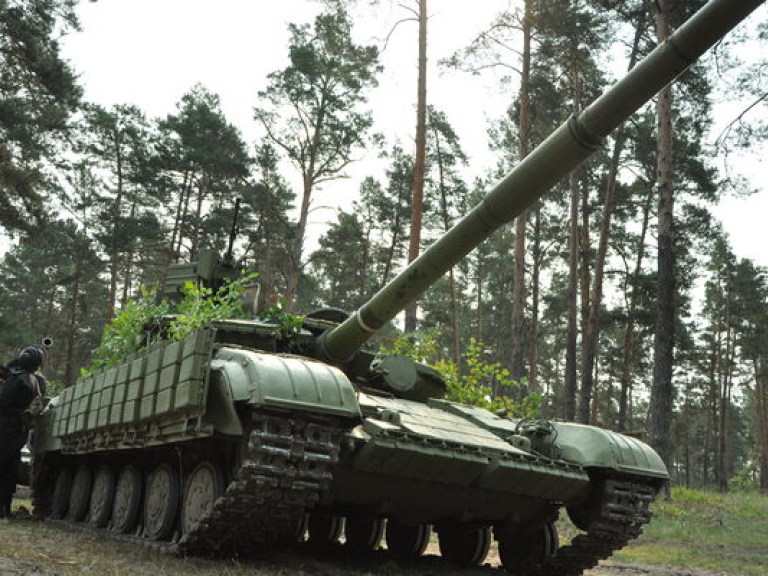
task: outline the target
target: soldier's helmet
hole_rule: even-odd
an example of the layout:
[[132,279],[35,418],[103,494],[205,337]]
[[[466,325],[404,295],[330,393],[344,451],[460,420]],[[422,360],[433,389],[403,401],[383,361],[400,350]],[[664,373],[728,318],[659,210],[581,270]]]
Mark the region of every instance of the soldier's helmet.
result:
[[17,366],[23,370],[33,372],[41,367],[45,358],[44,352],[40,348],[34,347],[27,347],[21,351],[17,358]]

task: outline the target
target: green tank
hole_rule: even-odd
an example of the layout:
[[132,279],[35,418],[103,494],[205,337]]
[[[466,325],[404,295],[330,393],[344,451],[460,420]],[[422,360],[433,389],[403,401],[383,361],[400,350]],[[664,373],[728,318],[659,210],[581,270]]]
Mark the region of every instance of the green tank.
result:
[[[663,462],[651,448],[636,439],[599,428],[563,422],[515,420],[443,399],[444,383],[437,372],[399,356],[380,356],[364,347],[367,340],[495,230],[516,217],[600,146],[601,140],[751,12],[763,0],[713,0],[623,79],[580,114],[571,118],[503,179],[473,211],[350,317],[334,309],[308,315],[301,329],[287,338],[276,325],[260,321],[231,320],[211,323],[182,341],[161,341],[111,367],[86,376],[51,401],[37,423],[34,445],[34,502],[37,515],[85,524],[187,554],[257,555],[303,538],[313,546],[341,546],[359,553],[383,547],[399,560],[422,555],[434,529],[441,554],[454,565],[480,565],[494,540],[503,566],[512,573],[578,575],[637,536],[651,517],[649,506],[669,476]],[[170,295],[186,279],[212,280],[230,273],[212,254],[203,254],[197,263],[173,266],[165,287]],[[563,509],[583,533],[561,547],[554,522]]]

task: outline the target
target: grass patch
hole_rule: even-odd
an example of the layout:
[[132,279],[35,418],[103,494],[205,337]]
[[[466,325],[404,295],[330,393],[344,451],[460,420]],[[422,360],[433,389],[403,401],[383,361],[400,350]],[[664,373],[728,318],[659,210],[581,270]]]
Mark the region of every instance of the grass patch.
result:
[[654,519],[645,529],[643,536],[630,546],[614,555],[618,561],[693,567],[734,576],[738,575],[763,576],[768,573],[768,496],[745,492],[724,494],[675,488],[669,501],[657,501],[654,506]]

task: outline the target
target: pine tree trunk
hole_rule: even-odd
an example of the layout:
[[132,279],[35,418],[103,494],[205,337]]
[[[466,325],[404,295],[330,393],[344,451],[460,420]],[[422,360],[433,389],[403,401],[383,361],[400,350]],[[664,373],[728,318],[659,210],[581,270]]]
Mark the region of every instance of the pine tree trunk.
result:
[[[520,382],[526,374],[524,345],[525,337],[524,317],[526,296],[525,275],[526,229],[528,218],[528,210],[518,216],[516,220],[512,299],[513,303],[511,323],[511,358],[510,367],[512,380]],[[531,125],[530,110],[530,80],[531,58],[532,10],[531,1],[526,1],[523,22],[523,47],[521,69],[520,106],[519,121],[519,155],[521,160],[528,156]]]
[[[642,226],[638,246],[637,257],[633,274],[632,293],[628,309],[623,351],[620,384],[619,405],[617,421],[617,430],[621,432],[626,430],[629,415],[631,391],[631,368],[634,362],[635,326],[635,316],[638,300],[638,290],[637,285],[645,255],[645,239],[649,223],[651,203],[651,194],[644,206]],[[646,10],[639,10],[638,22],[635,28],[635,34],[628,69],[631,70],[636,64],[639,54],[640,41],[646,29]],[[620,133],[624,133],[623,127]]]
[[[451,357],[456,366],[460,366],[460,325],[458,299],[458,293],[455,276],[453,267],[448,271],[449,293],[450,298],[451,338],[452,346]],[[443,224],[443,231],[446,232],[451,228],[451,220],[448,208],[448,200],[446,192],[443,158],[439,135],[436,129],[433,132],[435,152],[437,162],[441,209]]]
[[[427,11],[426,0],[418,0],[419,4],[418,61],[417,96],[417,120],[415,142],[415,159],[413,169],[411,189],[412,203],[409,250],[408,259],[409,263],[418,258],[420,251],[422,220],[424,179],[426,148],[426,101],[427,79]],[[411,333],[415,331],[417,326],[417,303],[413,302],[405,309],[405,333]]]
[[541,219],[540,208],[537,204],[533,214],[534,223],[533,232],[533,245],[532,249],[533,263],[531,275],[531,310],[529,354],[528,367],[529,365],[528,382],[528,390],[532,393],[538,393],[538,343],[540,288],[541,254]]
[[293,311],[298,289],[302,263],[302,256],[313,184],[311,177],[311,171],[314,167],[311,163],[310,170],[304,175],[302,199],[299,214],[299,218],[296,229],[296,236],[293,243],[291,253],[291,261],[287,288],[285,296],[285,312],[292,313]]
[[72,284],[72,292],[69,304],[69,318],[66,342],[66,354],[64,376],[64,385],[67,386],[73,385],[77,379],[79,368],[75,358],[75,343],[79,321],[81,296],[80,291],[80,285],[81,275],[79,267],[76,264],[75,272]]
[[587,423],[585,418],[589,411],[594,381],[595,359],[597,352],[599,333],[599,322],[604,272],[611,226],[611,222],[616,203],[616,191],[619,163],[625,140],[623,125],[617,132],[606,187],[596,258],[594,265],[593,284],[591,294],[586,330],[582,337],[584,341],[581,373],[580,422]]
[[719,415],[717,459],[717,479],[718,489],[724,493],[728,491],[729,482],[728,453],[729,408],[732,382],[733,362],[733,349],[730,287],[726,285],[726,304],[725,317],[726,335],[724,355],[724,361],[722,365],[723,371],[721,378],[720,395],[718,405]]
[[702,483],[709,484],[710,480],[710,470],[714,468],[711,461],[716,439],[716,433],[718,424],[717,389],[718,382],[717,375],[719,368],[719,353],[720,343],[718,335],[710,353],[710,358],[707,377],[708,377],[709,387],[706,400],[707,416],[707,421],[703,451],[701,478]]
[[109,253],[110,260],[109,269],[110,280],[108,296],[107,300],[106,319],[111,320],[114,316],[117,293],[118,276],[119,256],[116,244],[117,240],[117,231],[118,223],[122,207],[123,187],[123,162],[121,144],[121,140],[119,132],[115,132],[113,145],[115,153],[117,182],[115,196],[112,204],[110,217],[112,230],[112,235]]
[[[669,84],[658,95],[657,107],[658,141],[657,179],[659,194],[658,217],[658,257],[657,316],[654,346],[654,367],[650,403],[649,442],[667,465],[671,466],[670,441],[673,389],[672,381],[674,354],[674,332],[676,283],[675,276],[673,158],[673,132],[672,89]],[[656,23],[658,43],[662,44],[670,36],[669,9],[669,0],[658,0],[656,4],[658,8]]]
[[[588,330],[588,319],[590,296],[590,276],[591,254],[590,229],[590,209],[588,196],[585,189],[580,195],[580,212],[581,222],[579,228],[579,244],[580,248],[579,267],[579,282],[578,286],[579,298],[579,320],[582,337],[581,348],[581,357],[584,358],[584,348],[586,344],[584,337]],[[579,404],[575,421],[587,424],[590,422],[590,415],[592,388],[586,389],[582,386],[579,392]]]
[[569,264],[568,284],[567,293],[567,329],[563,418],[567,421],[574,421],[576,416],[577,370],[578,332],[578,304],[577,300],[578,286],[578,269],[580,249],[579,244],[579,216],[580,194],[578,179],[574,171],[569,177],[570,187],[570,207]]
[[756,415],[757,443],[759,466],[759,487],[762,493],[768,493],[768,361],[762,354],[755,362],[755,374],[756,386],[755,390],[756,402]]
[[632,367],[635,360],[635,321],[639,298],[639,281],[645,256],[645,242],[650,220],[651,206],[653,195],[649,190],[643,211],[643,219],[637,245],[637,256],[630,283],[633,288],[627,312],[627,324],[625,330],[620,387],[619,409],[617,427],[618,431],[625,431],[630,417],[630,409]]
[[377,287],[377,291],[388,282],[391,271],[394,265],[395,251],[400,240],[400,238],[398,234],[401,228],[400,215],[400,208],[407,190],[404,182],[399,181],[396,183],[398,191],[398,202],[395,208],[395,219],[393,223],[393,228],[391,240],[387,249],[382,276]]

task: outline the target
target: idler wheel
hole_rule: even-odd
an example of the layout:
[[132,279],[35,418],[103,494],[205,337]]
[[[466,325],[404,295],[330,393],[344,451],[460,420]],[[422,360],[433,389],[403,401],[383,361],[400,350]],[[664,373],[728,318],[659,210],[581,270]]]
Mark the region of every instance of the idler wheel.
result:
[[431,526],[426,524],[409,524],[403,523],[395,519],[389,519],[387,522],[385,539],[389,552],[400,560],[412,560],[417,558],[423,554],[428,544],[431,534]]
[[438,534],[439,548],[442,556],[453,565],[466,568],[478,566],[482,564],[488,553],[491,541],[490,528],[483,526],[475,526],[468,524],[452,523],[438,527]]
[[136,526],[141,508],[143,479],[140,471],[134,465],[126,465],[121,470],[118,477],[112,509],[112,524],[111,529],[116,532],[124,534],[133,531]]
[[68,519],[75,521],[82,521],[85,517],[89,507],[92,481],[92,474],[90,469],[86,463],[82,463],[78,467],[72,482],[72,486],[69,498],[68,511]]
[[187,479],[181,515],[181,526],[183,535],[189,533],[203,518],[209,514],[218,498],[223,495],[225,489],[223,475],[219,467],[208,461],[204,461],[197,465]]
[[382,539],[384,531],[384,519],[366,515],[351,515],[346,518],[344,529],[345,539],[347,548],[354,552],[364,553],[377,549]]
[[547,559],[555,555],[559,545],[557,531],[553,523],[548,523],[532,532],[504,532],[498,538],[498,550],[501,563],[506,570],[515,574],[527,574]]
[[307,527],[308,537],[308,544],[320,547],[337,543],[341,535],[344,523],[342,517],[318,512],[318,513],[310,513]]
[[112,512],[114,493],[115,495],[115,474],[112,469],[105,465],[98,468],[95,476],[91,493],[90,504],[88,515],[88,521],[93,526],[101,528],[107,525]]
[[150,475],[147,485],[147,494],[144,511],[144,528],[146,537],[151,540],[164,540],[169,539],[175,527],[179,508],[179,474],[176,468],[165,462],[158,465]]
[[605,489],[605,484],[602,480],[594,483],[592,490],[587,499],[575,505],[567,507],[567,512],[569,517],[575,526],[581,530],[585,531],[589,530],[593,521],[599,518],[603,505]]
[[57,475],[52,500],[51,517],[57,519],[63,518],[67,513],[69,505],[69,501],[72,485],[72,472],[70,468],[64,466]]

